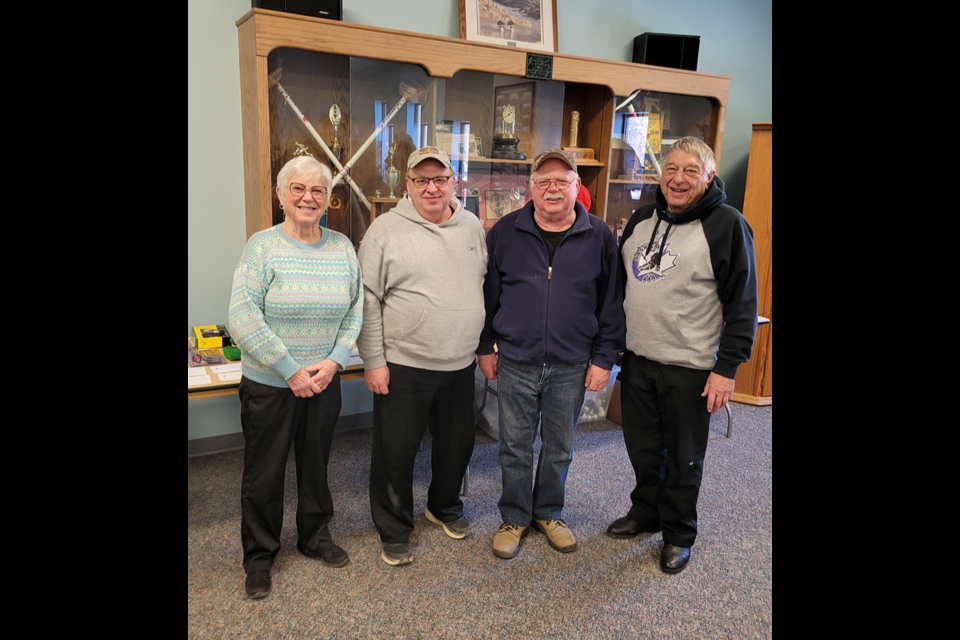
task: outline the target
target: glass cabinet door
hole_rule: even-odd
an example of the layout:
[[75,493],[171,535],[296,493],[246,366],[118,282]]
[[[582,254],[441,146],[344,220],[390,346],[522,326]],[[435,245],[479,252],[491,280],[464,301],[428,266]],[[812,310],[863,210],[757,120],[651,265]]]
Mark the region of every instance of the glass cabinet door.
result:
[[646,91],[641,89],[628,96],[616,96],[615,111],[612,123],[605,222],[612,228],[620,229],[639,206],[656,202],[656,190],[660,180],[660,163],[674,141],[685,136],[693,136],[709,142],[716,138],[716,111],[708,98]]
[[[522,207],[530,198],[528,180],[533,159],[542,150],[561,146],[565,108],[565,82],[531,79],[463,69],[448,79],[432,77],[419,65],[278,47],[268,57],[268,67],[281,84],[270,92],[270,142],[272,187],[281,167],[296,155],[309,154],[330,166],[336,179],[323,225],[346,234],[358,246],[372,219],[393,207],[404,194],[407,157],[416,149],[429,144],[447,152],[458,181],[456,196],[489,228],[505,215]],[[275,194],[272,213],[275,225],[284,219]],[[596,173],[602,163],[589,159],[582,163]],[[349,181],[338,176],[343,166],[349,168]],[[576,85],[577,96],[590,90],[586,85]]]

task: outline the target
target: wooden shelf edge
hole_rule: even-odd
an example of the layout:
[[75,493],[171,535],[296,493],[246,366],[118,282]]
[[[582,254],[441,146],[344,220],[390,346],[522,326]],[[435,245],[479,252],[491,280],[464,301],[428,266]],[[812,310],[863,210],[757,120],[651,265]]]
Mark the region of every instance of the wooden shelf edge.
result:
[[758,406],[767,406],[772,405],[772,396],[752,396],[740,393],[734,393],[731,398],[731,401]]

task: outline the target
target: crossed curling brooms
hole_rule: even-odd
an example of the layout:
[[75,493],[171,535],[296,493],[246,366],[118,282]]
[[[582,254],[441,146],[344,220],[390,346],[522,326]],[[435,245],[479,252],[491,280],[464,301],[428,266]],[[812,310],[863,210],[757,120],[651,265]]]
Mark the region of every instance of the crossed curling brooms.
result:
[[269,83],[276,87],[287,103],[301,120],[310,133],[319,144],[327,156],[338,170],[338,174],[334,177],[331,188],[335,187],[342,179],[349,185],[361,200],[368,210],[372,210],[372,206],[359,187],[352,179],[349,174],[351,166],[365,151],[389,122],[406,102],[422,103],[428,95],[426,91],[403,82],[399,86],[399,90],[402,96],[398,102],[352,157],[342,165],[309,121],[292,100],[287,92],[280,83],[282,68],[278,67],[269,74]]

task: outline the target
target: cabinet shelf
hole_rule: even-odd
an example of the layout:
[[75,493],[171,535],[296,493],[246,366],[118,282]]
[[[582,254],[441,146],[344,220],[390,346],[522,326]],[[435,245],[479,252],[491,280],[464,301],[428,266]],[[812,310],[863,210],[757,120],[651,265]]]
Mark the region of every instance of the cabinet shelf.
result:
[[610,179],[608,184],[642,185],[649,184],[658,184],[660,180],[655,176],[651,176],[636,180],[626,179]]
[[[525,160],[507,159],[501,159],[470,155],[469,158],[469,163],[474,163],[493,164],[497,163],[527,165],[532,165],[533,158],[529,158]],[[601,167],[606,165],[596,160],[582,159],[577,159],[577,167]]]

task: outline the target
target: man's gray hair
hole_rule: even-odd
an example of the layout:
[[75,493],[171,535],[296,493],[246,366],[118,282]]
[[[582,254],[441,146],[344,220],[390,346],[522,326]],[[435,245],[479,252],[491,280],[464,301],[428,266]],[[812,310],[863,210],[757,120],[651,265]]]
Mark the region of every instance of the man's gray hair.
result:
[[688,136],[679,139],[670,147],[661,164],[665,162],[667,155],[674,150],[678,150],[690,155],[697,157],[702,163],[706,172],[708,173],[716,171],[716,163],[713,151],[706,143],[695,137]]

